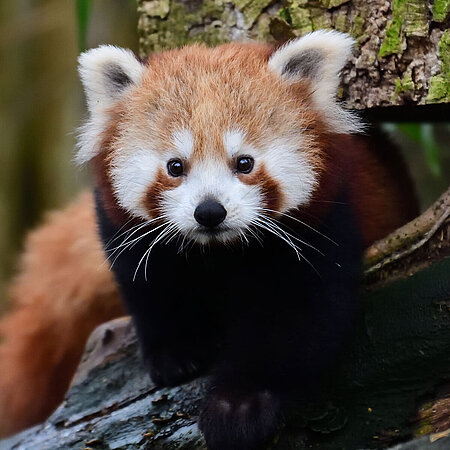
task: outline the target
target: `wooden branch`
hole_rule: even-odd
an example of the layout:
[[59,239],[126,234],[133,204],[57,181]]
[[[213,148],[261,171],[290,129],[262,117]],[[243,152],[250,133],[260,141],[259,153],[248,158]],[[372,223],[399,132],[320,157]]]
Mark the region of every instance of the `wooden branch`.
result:
[[450,255],[450,187],[441,197],[420,216],[371,246],[366,252],[365,259],[365,286],[373,288],[385,282],[390,282],[395,279],[407,277],[429,266],[438,260]]
[[[250,39],[262,40],[267,42],[284,41],[320,28],[333,28],[339,31],[350,33],[357,41],[354,55],[344,70],[341,96],[349,108],[378,111],[370,118],[384,118],[378,107],[391,107],[395,105],[424,105],[450,102],[450,36],[448,16],[450,5],[450,0],[396,0],[389,2],[383,0],[289,0],[285,1],[259,0],[202,1],[168,0],[139,0],[139,17],[140,53],[144,57],[154,51],[178,46],[193,42],[202,42],[213,45],[223,42]],[[420,114],[420,109],[409,108],[409,120]]]

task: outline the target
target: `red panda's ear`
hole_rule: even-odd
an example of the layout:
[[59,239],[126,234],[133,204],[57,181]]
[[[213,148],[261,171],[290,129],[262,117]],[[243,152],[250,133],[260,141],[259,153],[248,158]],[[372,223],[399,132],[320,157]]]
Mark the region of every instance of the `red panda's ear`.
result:
[[354,41],[349,35],[331,30],[319,30],[287,43],[273,53],[269,60],[269,68],[275,72],[287,82],[294,82],[307,79],[311,84],[313,91],[313,100],[324,115],[331,127],[337,132],[346,133],[360,131],[362,127],[355,116],[341,108],[335,99],[340,80],[340,72],[350,57]]
[[78,150],[75,159],[78,164],[86,163],[100,152],[100,137],[106,126],[109,117],[108,110],[129,88],[140,83],[145,67],[134,55],[131,51],[108,45],[104,45],[88,51],[80,55],[78,68],[81,80],[85,91],[90,115],[89,119],[81,129],[78,138]]
[[79,65],[78,69],[83,86],[86,94],[89,110],[91,114],[104,110],[120,97],[127,88],[140,82],[144,70],[144,66],[134,55],[131,51],[110,45],[104,45],[81,54],[78,59]]

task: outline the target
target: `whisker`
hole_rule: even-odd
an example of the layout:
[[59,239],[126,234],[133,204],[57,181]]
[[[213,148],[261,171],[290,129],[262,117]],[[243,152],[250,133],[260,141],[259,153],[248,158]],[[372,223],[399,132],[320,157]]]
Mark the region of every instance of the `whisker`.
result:
[[[143,237],[149,233],[147,233],[139,236],[131,241],[127,242],[128,239],[142,229],[149,225],[155,221],[164,219],[167,217],[164,215],[160,216],[158,216],[158,217],[148,221],[143,224],[138,228],[134,230],[131,234],[126,237],[123,242],[116,247],[107,250],[110,251],[114,251],[122,247],[123,245],[128,244],[134,243],[138,241]],[[156,230],[165,224],[161,224],[155,228],[149,231]]]
[[291,240],[285,237],[275,230],[270,226],[266,223],[262,221],[258,218],[257,218],[252,221],[253,222],[257,225],[273,234],[281,239],[285,242],[291,247],[293,248],[299,260],[300,260],[300,257],[299,250]]
[[111,248],[105,248],[105,251],[110,252],[112,252],[117,249],[122,247],[127,241],[129,238],[148,225],[147,223],[143,223],[136,227],[132,230],[127,230],[124,234],[128,233],[123,240],[118,246]]
[[110,250],[112,249],[108,249],[109,245],[120,237],[135,230],[140,227],[143,226],[149,225],[154,222],[158,220],[161,220],[162,216],[160,216],[141,222],[122,232],[120,235],[116,236],[132,219],[133,221],[133,218],[127,221],[115,234],[108,242],[105,246],[105,250]]
[[[147,270],[149,258],[151,251],[154,246],[158,241],[156,239],[149,248],[147,252],[147,257],[146,255],[145,262],[144,273],[145,281],[147,281]],[[169,240],[177,234],[177,227],[173,225],[169,225],[169,228],[169,229],[164,230],[166,237],[172,232],[172,236],[169,239]],[[171,230],[170,228],[171,226],[172,228]],[[163,242],[163,240],[160,241]]]
[[111,265],[111,269],[115,263],[122,253],[126,250],[131,248],[139,241],[148,235],[166,225],[166,223],[163,223],[152,229],[146,232],[145,233],[129,242],[118,247],[108,259],[113,256],[115,251],[116,253],[121,247],[122,249],[117,255]]
[[245,230],[250,233],[252,237],[254,237],[257,241],[262,247],[264,246],[263,243],[261,236],[258,235],[258,231],[259,231],[255,226],[255,229],[253,229],[250,227],[249,227]]
[[[311,244],[284,230],[280,226],[279,228],[287,235],[291,238],[303,244],[319,253],[320,255],[325,256],[323,252]],[[265,218],[267,220],[273,222],[278,222],[283,225],[285,224],[283,224],[274,218],[269,217],[265,215],[261,214],[260,216]]]
[[[135,281],[139,268],[142,262],[150,253],[156,243],[158,243],[166,234],[173,226],[173,224],[169,224],[165,223],[161,225],[167,226],[165,227],[152,242],[148,249],[145,251],[143,255],[139,261],[133,277],[133,281]],[[145,279],[147,282],[147,274],[145,271]]]
[[261,210],[271,212],[282,215],[291,219],[303,225],[308,228],[317,233],[331,242],[336,245],[339,246],[339,244],[333,240],[333,239],[319,231],[310,225],[293,216],[283,212],[270,209],[266,208],[260,208]]
[[[125,233],[131,230],[129,229],[128,229],[123,233],[121,233],[118,237],[117,235],[125,228],[134,218],[132,217],[123,224],[117,231],[108,241],[105,245],[105,249],[107,249],[110,244],[115,240],[116,240]],[[137,224],[130,228],[132,229],[140,225],[141,224]]]
[[[261,222],[260,215],[256,220],[259,222],[257,224],[281,239],[293,248],[300,262],[301,258],[315,271],[317,275],[321,278],[320,274],[312,263],[301,253],[301,249],[298,247],[287,237],[286,238],[281,235],[268,226],[268,223]],[[273,224],[279,230],[285,233],[281,228]]]

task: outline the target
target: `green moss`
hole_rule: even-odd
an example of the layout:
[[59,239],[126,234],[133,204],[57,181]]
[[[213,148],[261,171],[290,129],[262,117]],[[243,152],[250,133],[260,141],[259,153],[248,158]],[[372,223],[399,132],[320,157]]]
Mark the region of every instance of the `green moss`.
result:
[[394,54],[400,55],[404,49],[406,36],[427,37],[429,29],[428,12],[428,3],[424,0],[392,0],[392,18],[387,24],[385,37],[380,48],[378,55],[381,58]]
[[444,22],[447,17],[450,11],[450,0],[434,0],[432,12],[433,12],[433,21],[440,22]]
[[403,45],[403,31],[405,20],[406,0],[393,0],[392,5],[392,18],[388,23],[386,29],[386,34],[379,51],[378,56],[381,58],[393,54],[401,54]]
[[278,16],[284,20],[291,25],[292,25],[292,20],[289,9],[289,8],[284,7],[286,8],[281,8],[278,12]]
[[412,78],[412,71],[408,70],[404,75],[402,79],[398,77],[395,81],[395,87],[394,92],[391,98],[391,101],[395,101],[400,96],[409,92],[413,92],[416,88],[416,86]]
[[272,18],[267,14],[265,13],[259,16],[257,23],[257,39],[260,41],[265,42],[269,42],[273,39],[272,38],[270,27],[271,22]]
[[450,30],[447,29],[443,34],[440,40],[439,45],[439,56],[441,60],[442,64],[442,68],[441,70],[443,75],[447,77],[447,79],[450,78]]
[[409,91],[414,91],[415,89],[415,85],[412,79],[412,71],[408,70],[404,75],[403,79],[397,78],[395,81],[395,86],[394,97],[396,97],[401,94],[405,93]]
[[[228,20],[227,14],[224,10],[222,0],[208,0],[201,2],[199,8],[188,7],[183,3],[176,1],[171,1],[170,6],[170,10],[164,20],[157,16],[152,16],[148,14],[148,10],[153,11],[157,11],[149,7],[153,2],[144,1],[140,0],[139,11],[142,13],[139,24],[139,29],[143,35],[140,41],[140,47],[142,55],[147,55],[154,51],[173,48],[187,44],[197,42],[203,42],[209,45],[215,45],[227,41],[227,37],[222,24]],[[199,30],[198,34],[195,29]]]
[[313,25],[311,21],[310,11],[306,5],[306,1],[293,1],[287,9],[287,13],[290,18],[290,23],[295,30],[297,35],[302,35],[307,33],[313,31]]
[[428,2],[425,0],[407,0],[405,7],[405,31],[407,36],[424,37],[428,37],[429,26],[428,11]]
[[348,18],[348,12],[342,9],[337,12],[337,13],[334,20],[334,28],[338,31],[343,32],[347,32],[350,30],[350,26]]
[[426,99],[426,103],[433,103],[450,102],[450,30],[446,30],[440,40],[439,45],[439,57],[441,61],[441,73],[431,77],[428,95]]
[[154,0],[152,1],[148,1],[140,3],[138,10],[139,13],[144,13],[150,17],[157,17],[163,19],[168,15],[170,9],[170,5],[169,0]]
[[442,103],[440,102],[446,103],[450,102],[450,85],[449,80],[440,74],[432,77],[430,81],[430,85],[428,95],[426,99],[426,103]]
[[366,18],[361,15],[356,15],[358,16],[355,16],[352,22],[352,26],[350,32],[351,35],[356,39],[360,39],[363,35],[364,30],[365,26],[365,19]]
[[239,10],[241,11],[244,16],[247,27],[251,27],[257,19],[263,10],[270,4],[272,0],[235,0],[234,3]]
[[331,20],[330,15],[325,13],[323,9],[319,8],[310,8],[310,13],[311,21],[313,26],[313,30],[324,29],[329,28],[333,28]]

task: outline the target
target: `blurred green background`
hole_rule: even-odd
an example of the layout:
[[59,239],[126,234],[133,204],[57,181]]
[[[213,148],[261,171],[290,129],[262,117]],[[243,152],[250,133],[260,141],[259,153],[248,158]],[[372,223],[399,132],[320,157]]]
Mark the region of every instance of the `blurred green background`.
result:
[[81,48],[93,47],[103,43],[111,43],[138,51],[136,0],[93,0],[89,1],[63,0],[0,0],[0,59],[1,63],[0,82],[0,127],[1,132],[0,175],[0,309],[4,304],[6,283],[16,268],[17,255],[22,245],[25,232],[40,222],[45,211],[59,207],[64,204],[87,183],[87,174],[75,166],[72,161],[77,127],[81,124],[86,113],[82,91],[76,71],[76,61]]
[[[72,163],[76,127],[80,125],[86,114],[82,92],[76,71],[76,59],[81,49],[109,43],[138,50],[136,0],[2,0],[0,4],[0,57],[2,69],[0,73],[0,122],[1,130],[0,177],[0,310],[5,301],[5,287],[16,267],[17,255],[21,248],[25,233],[40,222],[45,211],[62,206],[84,186],[88,185],[88,175]],[[422,209],[429,205],[450,183],[450,127],[447,123],[435,124],[383,124],[385,128],[401,146],[417,185]]]

